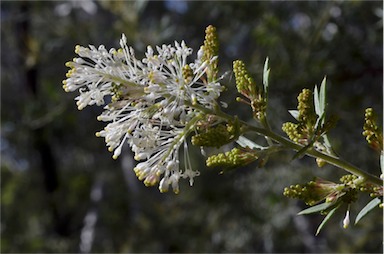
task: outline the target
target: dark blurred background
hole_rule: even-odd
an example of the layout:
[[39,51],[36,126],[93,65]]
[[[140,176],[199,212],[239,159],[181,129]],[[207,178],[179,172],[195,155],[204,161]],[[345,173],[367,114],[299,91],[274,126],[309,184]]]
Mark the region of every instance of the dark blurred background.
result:
[[[334,181],[344,174],[342,170],[329,166],[319,169],[312,158],[291,161],[293,153],[283,153],[276,156],[262,169],[253,165],[220,175],[220,169],[207,169],[197,148],[192,153],[193,165],[202,172],[191,188],[186,181],[182,182],[180,194],[160,194],[157,188],[146,188],[135,176],[132,169],[135,165],[128,147],[117,161],[113,160],[102,139],[93,135],[105,125],[96,120],[102,109],[97,107],[89,107],[78,112],[74,99],[76,93],[65,94],[61,84],[67,70],[64,64],[73,58],[75,44],[116,47],[123,32],[140,57],[148,46],[183,40],[196,51],[203,42],[205,27],[211,24],[217,27],[220,43],[220,73],[231,70],[232,60],[243,59],[260,84],[265,57],[270,57],[270,107],[269,112],[272,128],[281,134],[281,123],[293,120],[286,110],[297,107],[296,95],[304,88],[312,89],[326,74],[328,81],[329,112],[340,117],[339,125],[328,134],[336,150],[342,157],[374,174],[379,175],[378,154],[372,153],[361,134],[365,107],[373,107],[382,117],[383,23],[382,1],[235,2],[161,1],[1,1],[1,252],[258,252],[362,252],[367,253],[382,252],[382,210],[375,209],[357,225],[346,230],[341,227],[344,213],[336,215],[317,237],[313,235],[322,219],[321,215],[297,216],[297,212],[306,207],[302,202],[285,198],[282,193],[285,186],[310,181],[315,175]],[[221,99],[229,103],[228,112],[247,120],[251,114],[248,108],[235,102],[234,78],[231,73],[223,82],[229,87]],[[352,220],[369,199],[362,195],[360,200],[351,210]]]

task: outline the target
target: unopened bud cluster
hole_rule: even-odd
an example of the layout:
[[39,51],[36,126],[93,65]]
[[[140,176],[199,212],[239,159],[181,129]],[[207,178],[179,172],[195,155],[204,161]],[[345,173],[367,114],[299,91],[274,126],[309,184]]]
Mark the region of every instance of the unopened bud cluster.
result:
[[370,146],[376,150],[383,150],[383,138],[382,133],[376,121],[376,118],[374,112],[372,108],[367,108],[365,111],[365,120],[363,128],[363,134],[366,138],[367,141]]
[[298,184],[289,186],[285,188],[283,194],[288,197],[293,198],[301,199],[307,204],[312,206],[324,200],[327,202],[334,202],[340,199],[345,203],[354,203],[357,199],[358,190],[360,190],[361,185],[357,182],[358,177],[354,175],[346,175],[340,178],[340,184],[320,179],[316,179],[315,181],[311,181],[303,185]]
[[185,65],[184,65],[182,69],[182,75],[185,83],[190,83],[192,81],[193,75],[193,71],[189,64]]
[[293,142],[305,145],[308,144],[308,140],[314,133],[314,128],[316,119],[316,115],[314,111],[313,105],[312,92],[308,89],[303,89],[301,93],[297,96],[298,104],[297,108],[298,112],[298,118],[297,116],[298,123],[287,122],[283,124],[282,129]]
[[[203,61],[205,61],[213,58],[218,55],[219,43],[216,29],[214,26],[210,25],[206,28],[205,33],[206,33],[205,38],[204,45],[202,46],[204,54],[202,58]],[[208,81],[214,80],[217,78],[218,68],[218,61],[217,56],[214,61],[211,61],[209,67],[208,65],[207,75]]]
[[246,149],[234,148],[232,150],[224,153],[220,153],[216,155],[210,156],[206,161],[206,165],[209,167],[234,167],[243,166],[248,164],[258,159],[258,157],[256,151],[250,149]]
[[235,137],[235,130],[232,125],[228,124],[226,125],[222,124],[216,125],[218,126],[208,128],[205,131],[192,136],[191,141],[193,145],[197,146],[212,147],[216,147],[218,148],[232,141]]
[[325,183],[324,181],[320,183],[315,181],[311,181],[303,185],[298,184],[289,186],[284,189],[283,195],[292,198],[301,199],[307,204],[312,206],[316,204],[325,199],[325,198],[336,190],[336,184],[329,182]]
[[246,69],[244,62],[240,60],[233,61],[233,70],[235,75],[237,91],[249,100],[248,102],[241,98],[236,99],[241,102],[244,102],[250,105],[252,109],[254,118],[261,120],[265,116],[266,106],[267,104],[266,99],[262,93],[262,90],[257,87],[255,82]]
[[304,124],[305,123],[308,127],[312,127],[314,125],[316,118],[313,106],[313,98],[312,91],[308,89],[303,89],[301,93],[297,96],[298,104],[297,108],[299,112],[299,122]]
[[248,73],[245,66],[244,62],[240,60],[237,60],[233,62],[233,69],[235,76],[237,89],[239,93],[242,93],[245,97],[250,96],[253,94],[257,94],[257,88],[255,83],[253,79]]
[[302,143],[299,141],[303,140],[304,134],[300,132],[298,127],[299,125],[295,123],[289,122],[287,122],[283,124],[282,129],[287,135],[289,138],[290,139],[296,143]]
[[358,179],[358,176],[350,174],[346,174],[348,175],[344,175],[340,178],[340,182],[347,185],[353,185],[356,179]]
[[356,175],[348,174],[350,175],[345,175],[340,178],[340,182],[344,184],[346,186],[350,186],[348,187],[353,188],[357,191],[366,192],[364,193],[369,193],[370,197],[378,197],[383,196],[383,186],[378,186],[366,181],[358,181],[360,180]]

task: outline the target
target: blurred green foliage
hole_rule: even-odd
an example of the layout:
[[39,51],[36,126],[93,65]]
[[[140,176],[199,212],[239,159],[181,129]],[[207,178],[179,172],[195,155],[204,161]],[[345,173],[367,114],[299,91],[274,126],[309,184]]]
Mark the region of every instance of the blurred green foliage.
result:
[[[204,40],[204,29],[209,23],[217,27],[220,43],[220,67],[222,73],[231,69],[233,59],[242,59],[257,82],[262,82],[262,69],[266,56],[270,58],[270,112],[272,128],[279,131],[282,123],[291,120],[287,110],[296,108],[296,95],[305,87],[312,89],[326,74],[328,82],[329,110],[340,117],[338,125],[329,135],[338,153],[347,160],[375,174],[379,172],[378,155],[372,154],[361,135],[365,108],[372,107],[382,116],[383,25],[381,1],[246,2],[150,1],[77,1],[1,2],[1,232],[1,252],[350,252],[382,252],[382,213],[377,208],[359,224],[346,230],[342,229],[342,215],[335,217],[316,238],[314,234],[322,216],[295,216],[305,204],[284,198],[282,194],[284,187],[294,183],[308,181],[315,175],[333,180],[345,173],[328,165],[319,170],[312,159],[290,160],[294,154],[286,153],[272,158],[265,168],[258,169],[253,165],[220,175],[218,171],[206,169],[198,149],[193,149],[193,165],[202,172],[192,188],[182,183],[180,195],[158,193],[157,188],[146,188],[132,173],[134,163],[128,150],[118,161],[113,161],[102,140],[92,134],[104,127],[96,118],[101,109],[95,107],[78,113],[72,95],[62,91],[61,83],[67,70],[63,64],[72,58],[75,45],[104,44],[107,48],[117,47],[121,33],[125,33],[130,44],[142,55],[146,46],[185,40],[189,46],[197,50]],[[244,119],[252,117],[249,109],[236,103],[234,78],[232,72],[224,81],[228,88],[221,99],[229,103],[228,111]],[[354,217],[369,199],[357,205],[350,215]]]

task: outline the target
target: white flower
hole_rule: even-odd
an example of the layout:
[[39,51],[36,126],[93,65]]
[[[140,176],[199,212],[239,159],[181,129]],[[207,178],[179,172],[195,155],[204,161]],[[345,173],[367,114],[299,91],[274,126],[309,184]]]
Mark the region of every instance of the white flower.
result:
[[[163,179],[167,179],[171,176],[175,175],[180,176],[182,173],[179,167],[179,160],[178,155],[180,146],[184,141],[184,130],[180,128],[176,128],[169,130],[163,130],[159,127],[148,123],[140,126],[134,133],[132,139],[129,140],[132,150],[135,154],[135,159],[141,162],[136,166],[134,170],[137,176],[140,180],[144,180],[144,182],[148,187],[158,183],[160,176],[164,174]],[[173,184],[173,188],[174,192],[178,192],[178,187],[176,188],[177,185]]]
[[[210,109],[215,109],[222,87],[218,80],[213,82],[207,82],[205,77],[209,64],[216,60],[216,57],[203,62],[201,49],[195,62],[188,63],[188,58],[194,51],[183,42],[156,47],[157,54],[149,45],[143,61],[136,59],[134,50],[127,46],[127,38],[123,35],[120,41],[121,50],[112,49],[107,51],[104,46],[96,47],[92,46],[88,48],[76,46],[76,53],[80,56],[67,64],[71,69],[67,74],[67,79],[63,81],[65,92],[79,90],[80,95],[76,97],[78,108],[81,109],[88,105],[105,105],[105,97],[109,97],[113,101],[104,107],[104,111],[97,120],[108,122],[107,126],[95,135],[104,138],[109,150],[113,153],[115,160],[120,154],[124,144],[128,143],[135,155],[135,159],[140,161],[134,169],[138,178],[148,186],[152,186],[158,183],[161,192],[168,191],[170,185],[175,193],[179,192],[179,178],[188,178],[191,186],[195,177],[199,175],[198,171],[192,169],[188,153],[187,136],[195,127],[195,123],[202,117],[202,113],[193,106],[197,105]],[[179,151],[183,144],[183,159],[185,166],[184,170],[180,168]]]
[[111,122],[101,131],[96,133],[96,136],[101,137],[105,137],[105,140],[110,151],[114,151],[113,159],[116,159],[120,155],[122,147],[127,138],[132,137],[131,133],[140,125],[142,120],[142,116],[141,112],[146,108],[146,102],[143,102],[131,100],[124,100],[122,101],[116,102],[106,106],[104,111],[97,119],[100,121]]
[[67,72],[67,79],[63,81],[63,87],[66,92],[74,91],[78,89],[81,94],[76,98],[79,111],[86,106],[95,104],[99,106],[104,104],[104,97],[114,95],[113,87],[120,85],[128,92],[132,90],[136,91],[140,89],[140,86],[144,86],[147,81],[145,74],[142,71],[142,63],[135,58],[134,53],[132,49],[125,48],[121,51],[117,51],[113,48],[108,52],[102,44],[97,48],[91,45],[87,48],[77,45],[74,51],[81,57],[72,59],[74,60],[65,64],[72,69]]
[[[187,47],[183,40],[181,43],[175,42],[175,46],[165,45],[157,48],[158,55],[154,55],[152,47],[147,47],[146,57],[142,62],[147,65],[147,69],[149,73],[150,82],[145,90],[150,98],[161,99],[165,99],[164,105],[163,114],[164,120],[171,122],[176,118],[177,120],[183,113],[187,113],[190,107],[186,105],[186,102],[193,104],[197,103],[203,106],[211,109],[218,104],[216,101],[222,90],[222,87],[219,82],[204,83],[201,79],[206,72],[208,67],[208,61],[202,62],[198,57],[194,63],[188,64],[187,59],[192,53],[192,49]],[[192,71],[191,76],[186,79],[184,75],[183,71],[186,66],[190,67]],[[189,119],[179,119],[187,121]],[[215,59],[211,59],[213,62]]]

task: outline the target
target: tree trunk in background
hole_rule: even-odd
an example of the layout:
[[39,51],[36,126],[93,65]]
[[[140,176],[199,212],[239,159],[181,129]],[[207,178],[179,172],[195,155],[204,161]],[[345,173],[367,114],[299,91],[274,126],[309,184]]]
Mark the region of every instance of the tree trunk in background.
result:
[[[53,222],[54,231],[60,235],[65,236],[69,235],[68,222],[68,216],[63,216],[58,208],[57,200],[54,197],[54,193],[58,190],[59,186],[57,167],[48,134],[48,129],[46,125],[44,125],[37,127],[28,129],[31,133],[33,150],[37,151],[39,158],[40,168],[45,190],[47,194],[46,196]],[[20,3],[19,9],[21,18],[16,23],[16,30],[18,34],[18,38],[21,55],[19,60],[25,75],[22,79],[25,83],[26,88],[30,94],[30,99],[24,103],[31,103],[31,106],[37,103],[40,98],[39,93],[38,56],[36,50],[34,50],[32,42],[37,38],[32,38],[31,27],[31,4],[25,1]]]

